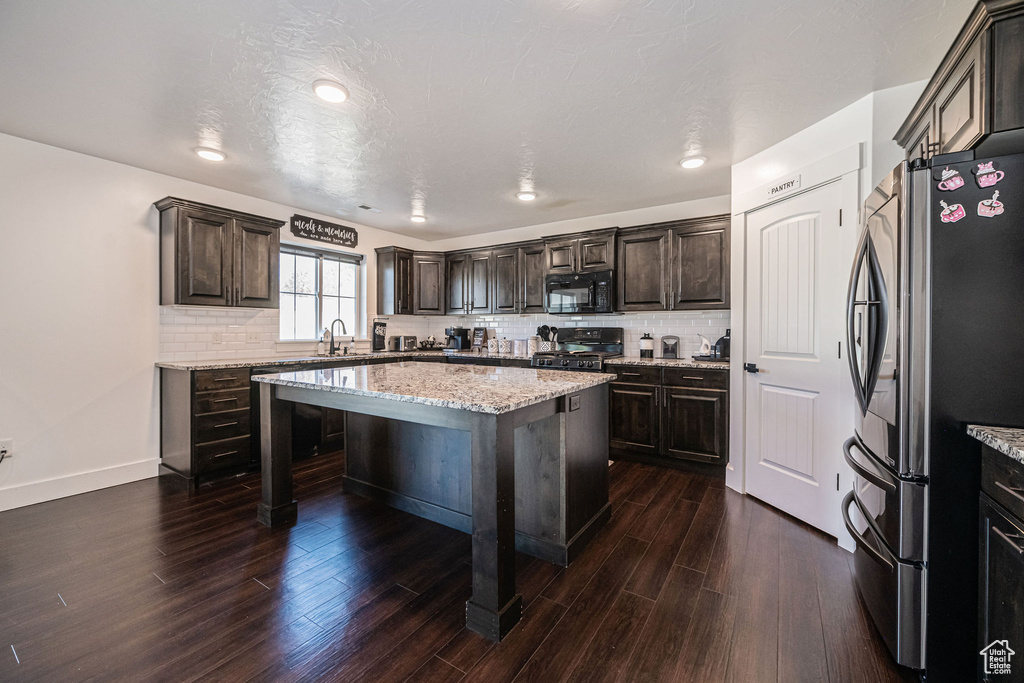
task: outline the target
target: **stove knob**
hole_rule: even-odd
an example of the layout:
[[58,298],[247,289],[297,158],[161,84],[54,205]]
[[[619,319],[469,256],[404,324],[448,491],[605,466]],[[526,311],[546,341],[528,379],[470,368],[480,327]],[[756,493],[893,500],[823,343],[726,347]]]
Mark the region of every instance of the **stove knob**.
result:
[[594,362],[592,361],[587,361],[586,364],[587,367],[592,367],[594,366]]
[[569,361],[567,360],[562,360],[561,363],[562,366],[567,366],[569,365]]

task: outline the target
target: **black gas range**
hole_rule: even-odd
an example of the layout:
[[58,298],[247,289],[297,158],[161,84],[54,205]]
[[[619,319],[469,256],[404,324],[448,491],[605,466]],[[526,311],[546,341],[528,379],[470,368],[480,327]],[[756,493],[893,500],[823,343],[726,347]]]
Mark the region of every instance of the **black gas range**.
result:
[[560,328],[557,333],[556,342],[556,350],[549,352],[538,352],[532,356],[531,366],[538,368],[593,372],[602,372],[608,359],[623,356],[623,328],[606,328],[586,327],[584,328]]

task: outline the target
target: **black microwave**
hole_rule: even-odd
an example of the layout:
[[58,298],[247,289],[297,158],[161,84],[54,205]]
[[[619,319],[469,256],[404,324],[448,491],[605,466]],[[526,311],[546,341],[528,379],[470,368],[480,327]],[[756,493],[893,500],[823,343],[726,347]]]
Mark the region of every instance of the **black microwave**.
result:
[[613,270],[593,272],[547,275],[545,281],[545,311],[550,314],[592,314],[613,312]]

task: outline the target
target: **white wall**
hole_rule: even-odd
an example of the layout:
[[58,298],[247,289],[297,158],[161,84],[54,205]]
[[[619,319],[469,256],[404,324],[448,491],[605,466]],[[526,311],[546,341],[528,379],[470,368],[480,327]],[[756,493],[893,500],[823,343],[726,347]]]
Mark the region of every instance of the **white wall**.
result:
[[[158,378],[153,364],[158,358],[161,312],[158,302],[158,215],[151,203],[169,195],[286,220],[296,209],[5,135],[0,135],[0,392],[0,438],[14,438],[15,453],[0,466],[0,510],[7,509],[155,475],[159,456]],[[374,247],[393,243],[423,249],[421,241],[358,225],[359,252],[367,255],[364,274],[368,317],[376,304]],[[284,228],[284,240],[298,243]]]

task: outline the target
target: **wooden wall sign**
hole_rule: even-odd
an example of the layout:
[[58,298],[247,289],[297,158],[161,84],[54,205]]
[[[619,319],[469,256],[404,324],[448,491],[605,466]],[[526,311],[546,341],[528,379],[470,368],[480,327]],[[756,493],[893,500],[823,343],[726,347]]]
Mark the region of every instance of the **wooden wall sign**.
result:
[[292,215],[290,222],[290,230],[293,235],[304,238],[352,248],[358,245],[358,234],[355,229],[345,226],[299,215]]

